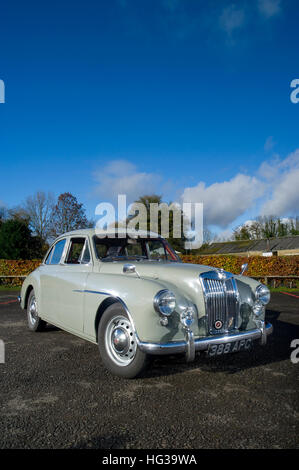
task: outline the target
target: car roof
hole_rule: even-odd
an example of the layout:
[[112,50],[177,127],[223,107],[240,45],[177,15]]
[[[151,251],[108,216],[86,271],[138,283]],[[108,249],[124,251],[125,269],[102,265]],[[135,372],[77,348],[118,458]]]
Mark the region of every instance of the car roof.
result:
[[99,238],[104,238],[100,235],[105,235],[111,238],[114,238],[110,235],[125,234],[129,237],[134,238],[140,237],[138,238],[162,238],[158,233],[153,232],[141,230],[135,231],[129,229],[118,227],[114,232],[112,228],[107,230],[91,228],[74,230],[75,231],[70,231],[60,235],[55,241],[63,237],[68,236],[88,236],[92,237],[98,235],[102,237]]

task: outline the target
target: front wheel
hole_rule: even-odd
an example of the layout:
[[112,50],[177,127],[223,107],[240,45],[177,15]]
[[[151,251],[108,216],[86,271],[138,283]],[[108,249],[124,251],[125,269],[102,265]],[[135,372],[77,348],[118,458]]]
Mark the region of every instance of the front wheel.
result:
[[141,351],[138,347],[133,326],[127,314],[119,303],[114,303],[106,309],[100,321],[98,329],[98,341],[100,353],[103,362],[107,369],[115,375],[125,378],[135,378],[144,370],[148,362],[148,355]]
[[37,303],[34,291],[33,289],[30,293],[27,305],[27,318],[29,331],[30,330],[35,332],[44,330],[46,326],[46,322],[39,317],[38,314],[37,307]]

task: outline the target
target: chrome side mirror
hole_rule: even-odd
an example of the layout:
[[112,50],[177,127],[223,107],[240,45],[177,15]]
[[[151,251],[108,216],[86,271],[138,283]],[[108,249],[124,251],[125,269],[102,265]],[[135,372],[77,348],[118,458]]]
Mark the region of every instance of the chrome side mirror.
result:
[[140,277],[136,270],[136,266],[133,264],[125,264],[123,267],[123,273],[126,273],[131,274],[136,273],[138,277]]
[[246,270],[247,272],[248,268],[248,263],[244,263],[244,265],[243,263],[241,267],[241,271],[240,275],[243,275]]

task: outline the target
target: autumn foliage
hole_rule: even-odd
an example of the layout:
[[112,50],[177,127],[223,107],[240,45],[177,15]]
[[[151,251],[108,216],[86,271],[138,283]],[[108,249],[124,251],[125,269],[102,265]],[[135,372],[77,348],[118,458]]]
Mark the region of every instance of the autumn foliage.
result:
[[[241,257],[229,255],[213,256],[187,255],[182,255],[182,262],[206,265],[224,269],[235,274],[240,274],[242,263],[248,263],[248,270],[245,275],[256,277],[257,276],[299,276],[299,256],[275,256],[267,258],[259,256],[245,257]],[[30,273],[40,265],[41,260],[0,260],[0,275],[9,275],[13,276],[26,275]],[[20,285],[22,281],[21,277],[20,279],[0,279],[0,283],[8,285]]]
[[[7,276],[20,276],[27,275],[34,270],[41,264],[41,260],[8,260],[0,259],[0,275]],[[5,285],[21,285],[23,278],[0,278],[0,284]]]
[[299,256],[280,256],[264,257],[260,256],[242,257],[230,255],[207,256],[193,255],[183,255],[182,260],[187,263],[191,263],[212,266],[226,270],[235,274],[240,274],[242,263],[248,263],[248,270],[245,275],[256,277],[254,276],[288,276],[292,275],[297,276],[299,275]]

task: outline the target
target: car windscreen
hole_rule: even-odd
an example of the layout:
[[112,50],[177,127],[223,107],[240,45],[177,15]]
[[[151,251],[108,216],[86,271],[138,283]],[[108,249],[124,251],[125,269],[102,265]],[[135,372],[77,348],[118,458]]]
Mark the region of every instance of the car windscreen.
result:
[[151,261],[155,260],[160,261],[180,261],[173,249],[162,239],[144,238],[100,238],[95,236],[94,241],[96,253],[99,259],[103,261],[139,260],[146,260]]

